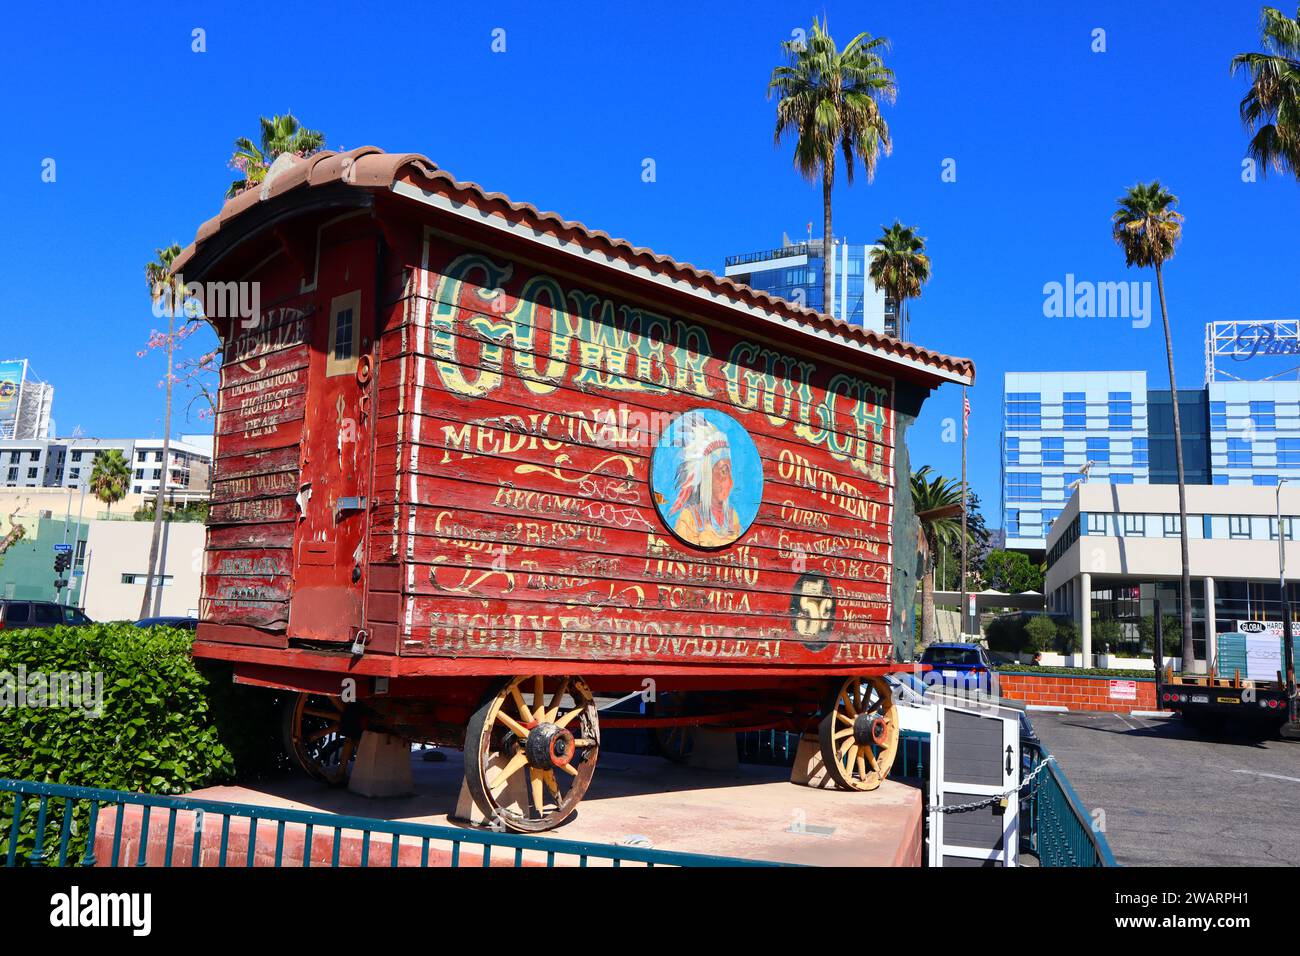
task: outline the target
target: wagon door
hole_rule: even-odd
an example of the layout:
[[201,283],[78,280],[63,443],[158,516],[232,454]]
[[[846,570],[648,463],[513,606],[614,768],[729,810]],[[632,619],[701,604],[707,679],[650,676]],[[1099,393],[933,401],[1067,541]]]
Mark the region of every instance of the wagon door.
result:
[[372,264],[373,246],[358,240],[321,251],[321,294],[317,301],[322,320],[314,324],[298,501],[300,514],[295,536],[293,596],[290,611],[290,637],[300,640],[351,642],[363,625],[367,566],[365,548],[370,490],[371,429],[370,394],[373,367],[374,287]]

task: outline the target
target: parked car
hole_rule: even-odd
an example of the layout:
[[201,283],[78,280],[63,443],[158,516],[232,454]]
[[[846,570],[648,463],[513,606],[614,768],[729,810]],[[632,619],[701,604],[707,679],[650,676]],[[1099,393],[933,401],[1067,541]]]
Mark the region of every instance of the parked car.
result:
[[[937,680],[952,686],[989,689],[990,675],[994,669],[982,645],[971,643],[937,643],[927,646],[919,662],[927,673],[927,682]],[[935,673],[939,677],[929,677]]]
[[81,625],[93,623],[84,613],[77,608],[48,601],[33,601],[13,599],[0,600],[0,629],[47,628],[62,624],[73,625]]
[[194,617],[184,616],[159,616],[155,617],[144,618],[134,622],[134,627],[145,628],[158,626],[179,628],[192,631],[197,629],[198,619]]

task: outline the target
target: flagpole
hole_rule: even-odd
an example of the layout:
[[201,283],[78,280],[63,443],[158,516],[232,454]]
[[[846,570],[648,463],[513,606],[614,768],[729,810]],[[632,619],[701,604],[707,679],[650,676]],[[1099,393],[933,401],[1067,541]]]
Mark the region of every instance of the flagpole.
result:
[[963,386],[961,467],[961,537],[960,606],[961,636],[967,634],[967,501],[968,497],[967,486],[967,439],[969,407],[965,386]]

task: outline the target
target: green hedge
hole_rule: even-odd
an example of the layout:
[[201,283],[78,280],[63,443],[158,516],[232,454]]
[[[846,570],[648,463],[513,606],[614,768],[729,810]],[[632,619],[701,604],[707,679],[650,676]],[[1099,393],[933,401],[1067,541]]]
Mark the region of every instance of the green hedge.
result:
[[1155,675],[1154,670],[1115,669],[1017,665],[996,665],[994,669],[1000,673],[1050,677],[1084,676],[1091,677],[1113,677],[1154,679]]
[[[174,795],[261,772],[281,762],[275,735],[273,695],[229,684],[229,671],[202,671],[191,657],[192,632],[166,628],[141,629],[122,623],[33,630],[0,631],[0,777]],[[90,674],[73,706],[47,706],[38,695],[19,707],[18,686],[38,691],[44,683],[34,675]],[[0,794],[0,854],[7,853],[13,796]],[[31,849],[35,833],[35,801],[28,801],[19,837],[20,851]],[[80,803],[74,825],[85,826],[89,807]],[[62,805],[51,808],[51,818],[62,821]]]

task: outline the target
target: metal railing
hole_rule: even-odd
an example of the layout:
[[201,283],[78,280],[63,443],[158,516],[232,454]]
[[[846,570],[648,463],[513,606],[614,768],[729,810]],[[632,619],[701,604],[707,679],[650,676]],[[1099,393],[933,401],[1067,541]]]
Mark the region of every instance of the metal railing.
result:
[[[1051,761],[1045,771],[1036,776],[1022,800],[1021,808],[1023,829],[1028,835],[1028,850],[1035,855],[1042,867],[1113,867],[1118,865],[1104,835],[1094,827],[1092,819],[1064,773],[1055,761]],[[1034,769],[1047,758],[1048,752],[1041,744],[1030,748],[1030,770]]]
[[569,840],[552,837],[383,820],[320,812],[5,779],[0,778],[0,862],[5,866],[270,866],[421,866],[487,866],[625,865],[685,867],[721,866],[759,867],[787,865],[774,862]]

